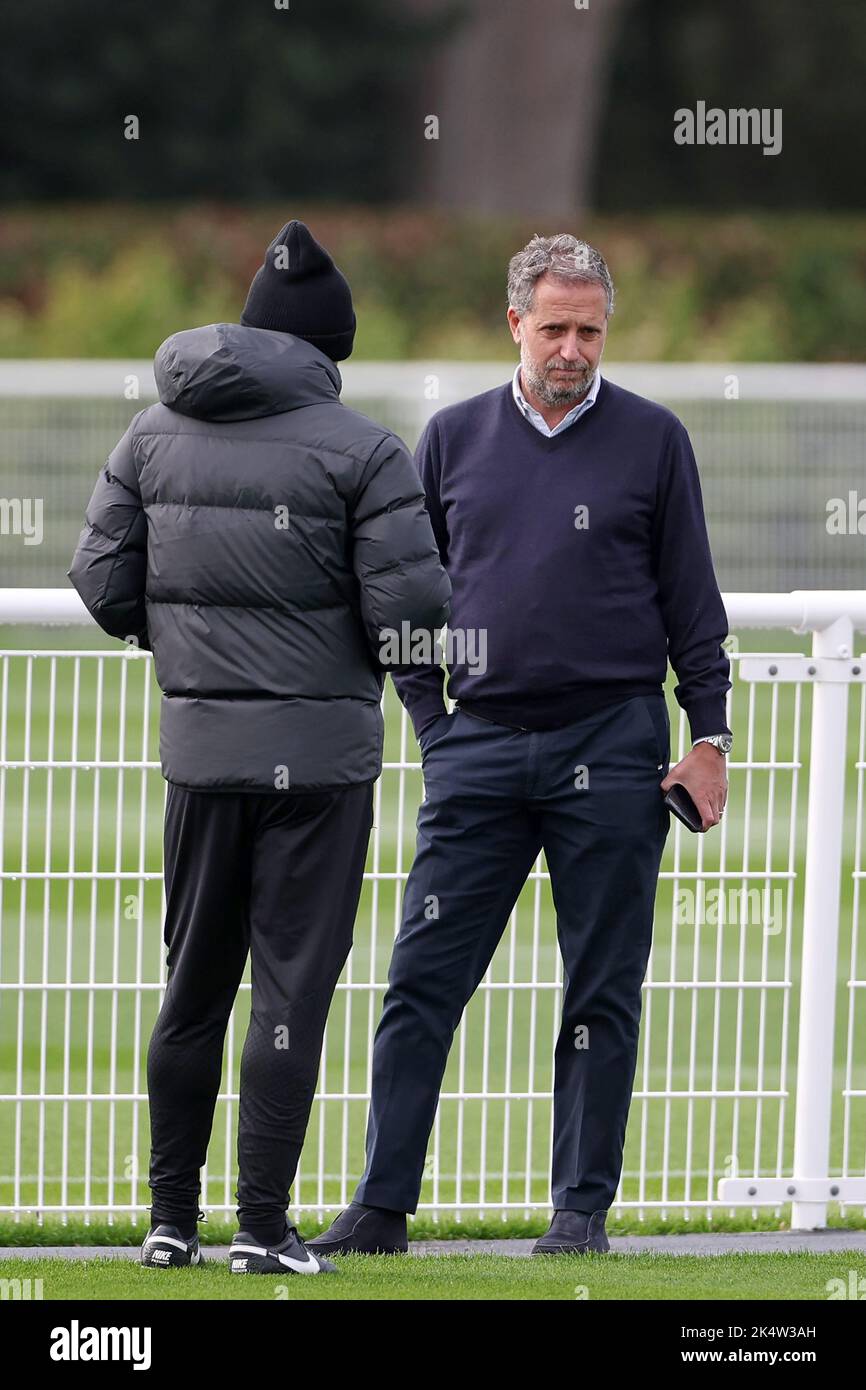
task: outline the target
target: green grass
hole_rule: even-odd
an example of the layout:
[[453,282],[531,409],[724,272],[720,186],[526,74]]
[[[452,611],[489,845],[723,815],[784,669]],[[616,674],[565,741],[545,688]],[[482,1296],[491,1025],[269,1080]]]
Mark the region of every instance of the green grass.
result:
[[[677,921],[675,908],[701,853],[707,894],[718,887],[720,833],[680,839],[679,881],[673,880],[675,831],[668,840],[658,891],[653,955],[625,1157],[622,1194],[644,1231],[700,1218],[719,1178],[729,1173],[789,1171],[792,1148],[805,813],[809,763],[809,691],[804,692],[797,726],[794,685],[755,688],[753,761],[792,762],[799,729],[799,770],[737,769],[747,752],[750,688],[741,682],[735,694],[735,746],[726,824],[728,869],[787,869],[789,836],[794,830],[793,879],[779,878],[782,931],[766,935],[759,921],[713,923],[703,907],[701,922]],[[162,885],[136,875],[160,870],[163,784],[160,773],[8,770],[5,775],[4,868],[20,866],[25,851],[30,869],[124,871],[124,882],[2,882],[0,966],[5,980],[156,980],[163,950],[158,929]],[[96,1100],[13,1102],[6,1106],[0,1164],[0,1202],[38,1210],[56,1205],[147,1204],[147,1100]],[[144,1057],[159,995],[110,989],[68,996],[61,990],[4,993],[0,1018],[1,1090],[144,1094]],[[543,1226],[548,1193],[549,1102],[543,1099],[463,1100],[443,1099],[421,1202],[441,1202],[444,1229],[464,1230],[468,1221],[499,1226],[499,1203],[533,1231]],[[379,1017],[380,990],[341,991],[334,1001],[320,1085],[325,1093],[350,1098],[316,1101],[294,1201],[307,1209],[303,1225],[350,1197],[362,1164],[370,1031]],[[552,989],[480,992],[470,1006],[446,1075],[444,1091],[546,1091],[558,1012]],[[852,1100],[844,1151],[843,1068],[851,962],[856,780],[849,772],[843,871],[832,1164],[861,1170],[866,1143],[866,1104]],[[555,921],[547,883],[530,879],[492,967],[492,982],[554,980],[557,964]],[[157,755],[158,691],[151,685],[149,718],[144,729],[145,668],[115,659],[104,677],[101,757]],[[399,913],[399,884],[388,878],[364,885],[351,971],[353,983],[383,982]],[[25,722],[27,662],[10,659],[7,759],[45,759],[49,748],[50,663],[33,661],[29,742]],[[377,866],[384,874],[409,870],[421,774],[407,771],[402,800],[397,771],[384,771]],[[234,1205],[235,1100],[218,1104],[203,1203],[217,1220]],[[53,756],[72,757],[73,662],[60,658],[56,666]],[[7,631],[0,633],[0,646],[118,649],[97,633]],[[81,660],[79,758],[95,756],[97,686],[91,661]],[[235,1092],[249,999],[242,993],[227,1043],[223,1087]],[[762,978],[767,990],[670,990],[651,987],[659,980]],[[399,708],[389,687],[386,760],[417,759],[411,734],[401,747]],[[741,650],[807,650],[806,638],[755,632],[740,635]],[[749,1099],[660,1097],[657,1092],[686,1090],[762,1090],[785,1093]],[[730,1216],[746,1228],[787,1217],[744,1210]],[[862,1056],[864,1001],[860,990],[854,1056]],[[128,741],[121,750],[116,711],[126,701]],[[777,745],[768,743],[772,700],[778,700]],[[853,749],[860,701],[851,695],[849,733]],[[856,978],[866,974],[866,933],[861,932]],[[670,689],[675,760],[679,718]],[[799,777],[798,814],[791,816],[794,777]],[[11,1177],[16,1156],[22,1177],[17,1189]],[[82,1180],[88,1154],[92,1178]]]
[[638,1300],[665,1301],[698,1300],[827,1301],[829,1280],[848,1281],[850,1268],[864,1276],[862,1257],[846,1254],[806,1254],[737,1254],[707,1257],[655,1255],[556,1256],[542,1259],[483,1255],[339,1257],[337,1274],[317,1278],[231,1275],[224,1259],[192,1269],[148,1270],[133,1262],[104,1259],[73,1261],[64,1259],[4,1260],[0,1266],[0,1278],[41,1280],[44,1300],[284,1300],[288,1301],[503,1300],[561,1301]]

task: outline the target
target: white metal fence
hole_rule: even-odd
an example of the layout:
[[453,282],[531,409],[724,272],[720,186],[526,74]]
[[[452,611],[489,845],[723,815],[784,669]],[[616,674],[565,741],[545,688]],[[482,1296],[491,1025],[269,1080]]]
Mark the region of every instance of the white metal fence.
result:
[[[645,1215],[693,1216],[791,1203],[794,1226],[823,1225],[829,1203],[866,1208],[866,952],[859,924],[863,866],[866,727],[866,657],[856,652],[856,633],[866,631],[866,591],[727,594],[733,681],[727,721],[735,733],[727,816],[709,836],[692,836],[674,820],[659,881],[653,951],[645,985],[641,1046],[617,1207]],[[0,932],[0,1212],[104,1215],[138,1211],[150,1204],[144,1055],[163,983],[161,832],[164,792],[157,756],[158,697],[150,655],[113,647],[95,630],[72,590],[0,590]],[[562,976],[543,856],[514,909],[508,931],[455,1039],[427,1163],[421,1210],[457,1218],[528,1213],[549,1206],[552,1068]],[[316,1101],[294,1196],[296,1209],[320,1212],[347,1204],[362,1166],[371,1051],[422,786],[414,739],[389,686],[386,698],[386,751],[354,948],[329,1019]],[[230,1213],[234,1204],[237,1077],[249,1000],[246,980],[227,1034],[222,1087],[203,1185],[204,1207]],[[687,725],[672,705],[672,763],[689,748]],[[768,629],[777,649],[765,652]]]
[[[721,588],[776,591],[794,588],[850,588],[863,583],[863,536],[850,505],[850,487],[862,476],[866,442],[866,367],[857,365],[610,363],[602,369],[613,382],[672,407],[688,427],[698,458],[707,513],[711,518],[715,568]],[[4,441],[0,477],[0,516],[4,585],[61,587],[80,530],[82,514],[101,466],[134,414],[157,397],[151,362],[131,361],[0,361],[0,437]],[[395,429],[412,447],[427,418],[440,407],[508,381],[513,364],[444,362],[349,363],[343,365],[343,400]],[[42,533],[39,545],[4,527],[4,501],[12,506],[40,503]],[[828,504],[833,498],[844,517],[828,525]]]

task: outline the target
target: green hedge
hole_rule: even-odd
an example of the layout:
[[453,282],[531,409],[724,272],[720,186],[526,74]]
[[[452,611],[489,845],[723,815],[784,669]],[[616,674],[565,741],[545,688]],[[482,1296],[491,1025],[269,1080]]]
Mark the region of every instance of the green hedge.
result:
[[[410,209],[375,210],[350,207],[109,205],[19,207],[8,211],[0,237],[0,357],[149,357],[162,339],[180,327],[237,318],[250,280],[269,241],[289,215],[302,217],[333,253],[353,284],[359,322],[356,358],[510,358],[514,351],[504,320],[506,263],[535,231],[564,230],[559,226],[460,218]],[[662,216],[587,218],[567,227],[598,245],[609,261],[619,294],[607,354],[620,360],[861,361],[866,340],[866,216],[666,214]]]

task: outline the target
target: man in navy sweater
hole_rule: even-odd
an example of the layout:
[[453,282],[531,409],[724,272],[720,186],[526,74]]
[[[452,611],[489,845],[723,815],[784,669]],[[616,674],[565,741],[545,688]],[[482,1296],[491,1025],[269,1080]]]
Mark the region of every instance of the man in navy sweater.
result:
[[[418,816],[418,840],[374,1049],[366,1167],[352,1204],[312,1246],[322,1252],[405,1250],[407,1214],[417,1207],[428,1141],[453,1032],[492,958],[519,893],[542,847],[549,866],[565,980],[561,1028],[555,1051],[552,1224],[534,1254],[609,1249],[604,1219],[617,1191],[638,1046],[642,983],[650,949],[657,878],[670,818],[662,796],[673,782],[684,783],[701,813],[704,831],[719,822],[727,795],[727,621],[713,569],[695,460],[686,430],[672,412],[602,379],[599,372],[614,295],[609,270],[597,250],[569,235],[533,239],[510,263],[508,321],[522,358],[512,382],[435,414],[420,441],[417,457],[441,558],[453,585],[448,693],[458,706],[446,712],[441,665],[408,668],[394,678],[421,745],[426,795]],[[693,749],[670,771],[670,727],[663,687],[669,658],[677,676],[676,696],[689,721]]]

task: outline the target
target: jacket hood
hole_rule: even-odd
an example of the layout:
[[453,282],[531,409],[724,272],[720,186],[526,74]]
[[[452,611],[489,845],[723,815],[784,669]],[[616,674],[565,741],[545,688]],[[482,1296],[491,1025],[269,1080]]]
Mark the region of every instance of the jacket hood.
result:
[[316,403],[338,400],[342,382],[338,368],[326,355],[304,340],[279,331],[259,329],[237,324],[219,323],[176,333],[163,342],[154,358],[154,371],[160,400],[164,405],[186,416],[213,421],[227,422],[273,415]]

